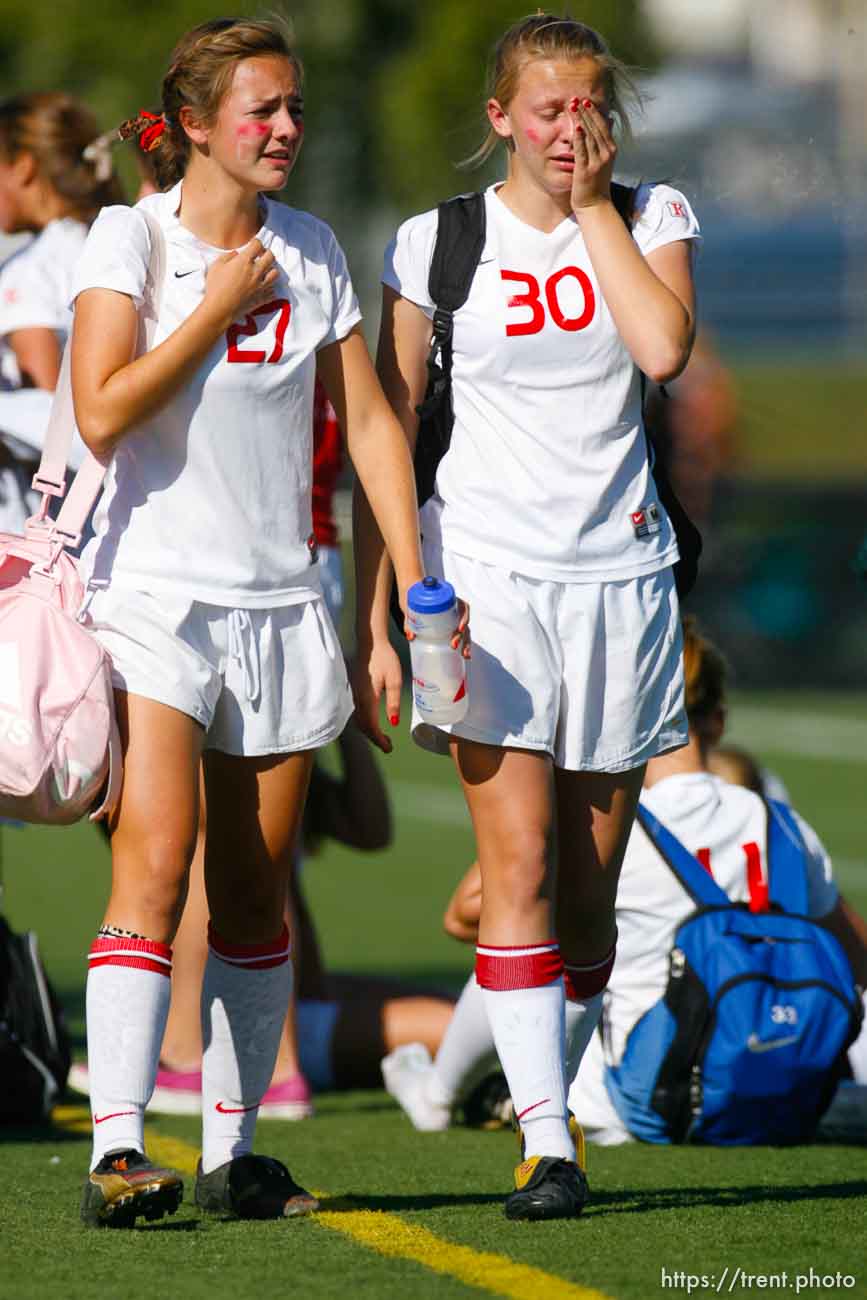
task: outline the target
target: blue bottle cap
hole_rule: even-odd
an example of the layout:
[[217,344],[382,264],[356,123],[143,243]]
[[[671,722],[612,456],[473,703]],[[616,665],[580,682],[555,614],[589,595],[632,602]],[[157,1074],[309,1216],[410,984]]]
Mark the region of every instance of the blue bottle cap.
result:
[[427,576],[420,582],[415,583],[408,591],[408,607],[415,612],[433,614],[445,612],[452,607],[455,602],[455,592],[451,584],[444,580],[431,576]]

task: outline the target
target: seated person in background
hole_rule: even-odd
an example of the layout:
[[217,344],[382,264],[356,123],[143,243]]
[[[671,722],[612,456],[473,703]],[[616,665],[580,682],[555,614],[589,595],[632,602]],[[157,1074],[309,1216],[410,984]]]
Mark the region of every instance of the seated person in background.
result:
[[[725,724],[725,664],[719,652],[699,634],[689,618],[684,627],[686,702],[691,733],[688,747],[649,761],[641,801],[711,872],[716,882],[733,901],[749,900],[751,875],[746,869],[744,844],[759,845],[760,874],[767,883],[765,804],[756,793],[713,776],[707,766],[708,751],[720,740]],[[673,934],[696,906],[637,823],[626,850],[617,899],[618,956],[605,998],[601,1031],[593,1036],[570,1092],[569,1106],[588,1138],[604,1145],[633,1140],[609,1098],[603,1073],[612,1053],[616,1061],[631,1028],[665,991]],[[382,1062],[386,1085],[419,1129],[443,1128],[479,1069],[488,1066],[494,1041],[480,1016],[471,1021],[472,989],[468,983],[433,1064],[412,1044]],[[867,927],[840,896],[832,877],[830,861],[815,832],[795,813],[808,853],[808,912],[837,936],[849,959],[856,985],[867,986]],[[481,901],[481,882],[477,865],[473,863],[450,900],[445,917],[445,930],[463,942],[474,942]],[[820,1135],[867,1136],[867,1088],[842,1084],[822,1124]],[[854,1085],[867,1085],[867,1028],[848,1051]],[[464,1007],[464,1025],[455,1026]]]
[[[414,1041],[398,1047],[381,1061],[384,1087],[398,1102],[418,1131],[443,1131],[449,1127],[460,1109],[466,1123],[494,1129],[511,1120],[511,1104],[504,1076],[501,1072],[481,990],[472,971],[456,1004],[435,1057],[426,1044]],[[482,896],[481,870],[477,859],[467,870],[449,902],[443,921],[445,932],[458,941],[476,947]]]
[[[453,1011],[452,998],[421,990],[397,978],[327,972],[324,968],[314,924],[301,888],[301,854],[291,877],[291,909],[295,918],[294,945],[298,955],[297,1031],[301,1068],[315,1090],[380,1087],[381,1056],[408,1042],[420,1041],[432,1052],[436,1051]],[[314,853],[317,840],[327,835],[348,846],[369,851],[385,847],[391,840],[391,825],[385,788],[370,745],[351,720],[339,741],[344,768],[343,780],[337,780],[320,768],[314,769],[304,822],[304,842],[307,853]]]

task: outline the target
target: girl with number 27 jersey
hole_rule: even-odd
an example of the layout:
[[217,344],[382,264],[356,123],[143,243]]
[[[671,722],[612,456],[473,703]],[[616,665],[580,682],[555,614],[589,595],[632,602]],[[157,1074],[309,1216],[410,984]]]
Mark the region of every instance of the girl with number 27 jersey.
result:
[[[73,394],[79,428],[92,453],[109,463],[107,486],[84,562],[88,586],[81,617],[111,654],[125,766],[123,790],[112,828],[112,893],[90,957],[87,993],[89,1079],[95,1141],[80,1212],[87,1226],[127,1226],[175,1211],[183,1191],[177,1172],[152,1165],[144,1152],[143,1115],[154,1085],[168,1009],[172,950],[199,828],[199,767],[207,804],[205,875],[210,916],[208,957],[202,987],[202,1155],[194,1191],[199,1207],[246,1218],[283,1218],[309,1212],[317,1204],[280,1161],[252,1152],[257,1110],[270,1081],[290,994],[289,936],[283,919],[291,864],[315,750],[340,734],[352,707],[340,646],[321,595],[311,523],[312,404],[318,369],[395,563],[402,597],[421,572],[414,490],[405,439],[380,390],[358,325],[359,312],[342,252],[327,225],[266,197],[285,185],[304,137],[302,67],[279,23],[224,19],[205,23],[180,39],[163,82],[161,114],[141,113],[118,129],[152,151],[160,190],[133,209],[108,208],[95,223],[76,274],[72,363]],[[159,224],[167,261],[156,336],[151,350],[135,355],[152,249],[147,213]]]

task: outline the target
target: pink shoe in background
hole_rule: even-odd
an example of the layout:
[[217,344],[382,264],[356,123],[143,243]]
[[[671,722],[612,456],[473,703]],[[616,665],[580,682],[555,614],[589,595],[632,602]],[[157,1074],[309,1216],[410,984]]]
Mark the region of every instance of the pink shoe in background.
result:
[[[201,1071],[179,1072],[160,1066],[157,1073],[154,1092],[147,1108],[148,1112],[182,1115],[197,1115],[201,1113]],[[89,1074],[87,1064],[83,1062],[76,1062],[71,1066],[67,1082],[69,1088],[89,1096]]]
[[300,1073],[277,1084],[273,1084],[265,1093],[259,1108],[259,1117],[267,1119],[300,1120],[312,1117],[314,1113],[311,1090],[306,1078]]
[[154,1091],[147,1108],[149,1112],[174,1115],[199,1115],[201,1111],[201,1095],[202,1077],[201,1070],[185,1071],[176,1071],[160,1065],[157,1072]]
[[[158,1070],[153,1094],[147,1108],[148,1112],[175,1115],[197,1115],[201,1113],[201,1071],[175,1071],[161,1065]],[[265,1093],[259,1108],[259,1117],[294,1121],[312,1117],[314,1113],[311,1090],[305,1076],[298,1074],[270,1087]],[[89,1078],[86,1064],[76,1061],[69,1071],[68,1086],[75,1091],[89,1095]]]

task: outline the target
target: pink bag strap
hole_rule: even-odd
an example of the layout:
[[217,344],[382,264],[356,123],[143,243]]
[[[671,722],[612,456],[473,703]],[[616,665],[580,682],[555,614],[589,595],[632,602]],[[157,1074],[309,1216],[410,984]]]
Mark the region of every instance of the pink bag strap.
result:
[[[62,547],[77,548],[88,515],[101,490],[108,467],[89,452],[74,479],[56,520],[51,520],[48,511],[52,497],[63,497],[65,493],[65,474],[75,423],[71,381],[71,335],[63,354],[58,380],[47,425],[40,464],[32,482],[33,488],[43,494],[38,513],[27,524],[27,536],[45,538],[53,534]],[[156,217],[144,208],[137,208],[149,228],[150,254],[142,307],[140,311],[143,342],[140,352],[149,350],[153,345],[164,287],[166,254],[164,233]]]

